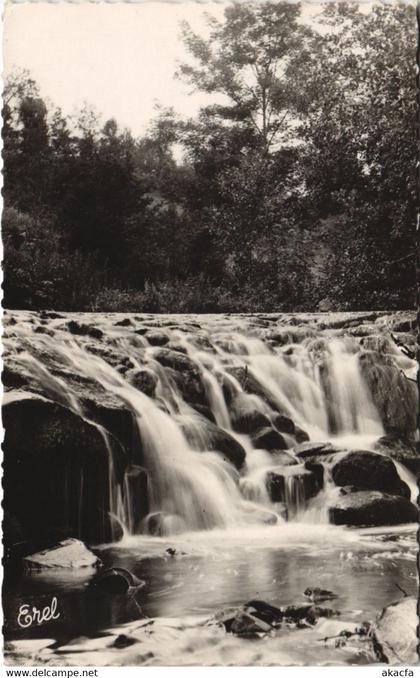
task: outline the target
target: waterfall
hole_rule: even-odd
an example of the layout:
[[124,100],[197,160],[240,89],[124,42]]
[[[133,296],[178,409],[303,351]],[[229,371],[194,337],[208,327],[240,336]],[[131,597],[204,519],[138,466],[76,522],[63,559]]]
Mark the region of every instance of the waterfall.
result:
[[[44,395],[76,413],[97,428],[103,437],[109,460],[109,509],[128,533],[147,532],[158,535],[275,521],[328,522],[328,506],[339,494],[332,480],[329,460],[318,462],[323,468],[323,488],[308,488],[314,477],[296,453],[301,434],[313,441],[340,441],[343,446],[366,449],[366,441],[372,442],[384,433],[382,423],[360,369],[358,342],[341,337],[314,337],[312,332],[294,344],[295,333],[289,331],[287,343],[276,346],[253,334],[247,335],[247,321],[239,317],[234,321],[209,317],[205,320],[199,337],[182,331],[182,319],[162,319],[162,330],[167,338],[164,357],[170,355],[170,364],[163,363],[159,348],[149,344],[147,318],[139,336],[126,327],[117,328],[107,316],[103,320],[103,339],[100,350],[90,338],[70,336],[62,320],[53,321],[53,335],[33,332],[33,325],[25,321],[14,325],[9,350]],[[86,415],[81,396],[68,374],[77,375],[81,383],[96,384],[131,412],[138,432],[137,448],[131,450],[129,464],[122,483],[116,478],[110,434],[105,427]],[[147,395],[134,385],[130,375],[136,370],[152,376],[156,383],[155,393]],[[250,429],[236,429],[232,406],[241,397],[246,406],[244,417],[250,417]],[[147,515],[141,515],[137,493],[143,473],[147,475]],[[403,465],[396,463],[399,475],[410,487],[413,501],[417,491],[414,477]],[[269,483],[269,477],[276,477],[274,490]]]

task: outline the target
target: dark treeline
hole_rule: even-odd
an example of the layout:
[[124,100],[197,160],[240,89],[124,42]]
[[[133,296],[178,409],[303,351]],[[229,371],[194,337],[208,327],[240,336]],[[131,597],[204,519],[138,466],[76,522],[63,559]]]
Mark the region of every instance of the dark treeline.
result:
[[66,118],[54,105],[42,99],[36,83],[24,72],[15,73],[6,83],[4,95],[4,306],[36,309],[168,312],[258,311],[405,308],[414,306],[415,272],[415,60],[416,42],[415,9],[409,5],[379,6],[363,14],[352,4],[327,4],[318,20],[324,25],[320,32],[300,21],[299,4],[236,4],[227,8],[222,23],[209,18],[210,39],[203,39],[184,24],[182,36],[191,57],[176,75],[195,89],[214,95],[214,104],[202,109],[195,119],[179,119],[172,110],[160,109],[145,136],[137,139],[111,119],[103,125],[87,105],[77,117]]

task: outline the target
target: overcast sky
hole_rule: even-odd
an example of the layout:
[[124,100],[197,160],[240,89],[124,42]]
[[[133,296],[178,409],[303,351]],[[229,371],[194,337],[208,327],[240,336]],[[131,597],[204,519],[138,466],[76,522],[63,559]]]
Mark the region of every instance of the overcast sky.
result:
[[[209,99],[203,94],[190,95],[188,85],[173,78],[178,62],[184,60],[187,56],[180,38],[180,22],[185,19],[200,33],[206,32],[205,11],[222,18],[225,4],[210,2],[201,4],[197,2],[168,3],[154,2],[138,4],[53,3],[37,2],[33,3],[8,4],[5,9],[4,68],[6,74],[15,68],[28,68],[40,87],[42,96],[49,98],[67,114],[73,113],[86,101],[94,105],[105,119],[114,117],[120,126],[127,126],[136,134],[142,134],[153,115],[156,102],[173,107],[182,115],[193,115]],[[308,18],[320,11],[319,5],[305,5],[305,14]]]

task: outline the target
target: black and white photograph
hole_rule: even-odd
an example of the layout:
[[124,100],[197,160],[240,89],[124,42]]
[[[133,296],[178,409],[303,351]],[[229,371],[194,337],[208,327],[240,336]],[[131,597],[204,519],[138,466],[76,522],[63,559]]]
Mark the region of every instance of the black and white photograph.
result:
[[2,176],[3,308],[3,662],[9,667],[359,667],[418,666],[418,479],[420,472],[416,296],[418,120],[416,80],[417,27],[415,2],[292,2],[257,0],[206,2],[6,2],[3,14]]

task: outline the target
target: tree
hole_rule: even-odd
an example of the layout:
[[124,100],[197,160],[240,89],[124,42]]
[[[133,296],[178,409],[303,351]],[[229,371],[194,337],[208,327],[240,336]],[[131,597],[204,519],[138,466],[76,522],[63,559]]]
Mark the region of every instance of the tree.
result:
[[305,189],[307,225],[316,240],[318,234],[324,234],[329,255],[326,288],[322,293],[338,305],[346,303],[354,307],[402,305],[411,306],[414,302],[415,270],[414,260],[416,204],[414,170],[416,159],[416,130],[415,76],[416,29],[414,8],[408,5],[376,6],[364,11],[352,3],[327,4],[320,18],[324,31],[311,45],[310,56],[304,55],[305,69],[297,59],[293,68],[294,77],[302,94],[301,108],[307,112],[298,132],[303,142],[300,147],[299,166]]
[[209,15],[208,24],[211,33],[207,40],[194,33],[187,23],[183,23],[183,38],[189,52],[195,61],[195,65],[183,64],[178,74],[194,87],[210,94],[219,95],[224,102],[212,106],[208,112],[235,126],[247,129],[249,134],[257,139],[263,153],[268,153],[276,144],[287,139],[294,105],[293,84],[288,77],[288,69],[310,34],[309,29],[299,23],[300,9],[299,4],[265,2],[257,5],[241,4],[230,5],[225,11],[225,20],[221,23]]

